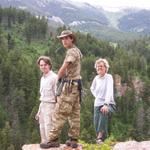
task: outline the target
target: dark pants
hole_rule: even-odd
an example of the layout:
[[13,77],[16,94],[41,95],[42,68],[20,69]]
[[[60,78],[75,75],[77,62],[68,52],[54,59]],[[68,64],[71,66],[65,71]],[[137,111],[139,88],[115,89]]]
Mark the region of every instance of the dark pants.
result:
[[101,132],[105,133],[106,138],[108,135],[108,119],[109,115],[115,111],[115,105],[109,105],[109,111],[107,115],[105,115],[100,111],[101,107],[104,107],[102,106],[95,106],[94,109],[94,124],[96,132],[97,135],[100,131]]

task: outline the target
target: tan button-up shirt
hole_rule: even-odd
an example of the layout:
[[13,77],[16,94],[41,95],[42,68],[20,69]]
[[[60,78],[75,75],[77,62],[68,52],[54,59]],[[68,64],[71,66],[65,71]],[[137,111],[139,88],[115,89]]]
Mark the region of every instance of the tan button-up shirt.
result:
[[55,96],[56,84],[57,76],[53,71],[49,71],[49,73],[45,75],[44,74],[41,78],[40,87],[40,101],[45,102],[55,102]]

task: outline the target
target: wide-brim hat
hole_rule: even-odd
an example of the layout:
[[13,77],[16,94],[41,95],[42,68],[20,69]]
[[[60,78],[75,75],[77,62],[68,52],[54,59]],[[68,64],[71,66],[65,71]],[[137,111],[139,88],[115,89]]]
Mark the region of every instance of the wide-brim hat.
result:
[[67,36],[72,35],[73,35],[73,32],[69,30],[66,30],[62,31],[60,35],[56,37],[60,39]]

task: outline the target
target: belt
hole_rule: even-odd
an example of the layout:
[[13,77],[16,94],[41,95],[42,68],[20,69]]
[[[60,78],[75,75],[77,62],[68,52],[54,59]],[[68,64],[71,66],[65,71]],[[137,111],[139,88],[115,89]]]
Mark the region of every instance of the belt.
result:
[[78,82],[82,79],[70,80],[64,79],[64,82],[72,83],[74,82]]

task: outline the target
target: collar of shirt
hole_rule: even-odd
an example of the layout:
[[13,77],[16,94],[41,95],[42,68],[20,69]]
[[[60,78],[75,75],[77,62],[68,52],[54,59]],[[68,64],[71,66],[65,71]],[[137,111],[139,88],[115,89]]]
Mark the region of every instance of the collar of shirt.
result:
[[72,47],[68,48],[67,47],[67,52],[69,49],[76,48],[75,44],[73,44]]
[[99,79],[104,79],[106,77],[107,73],[105,73],[104,76],[100,76],[99,74]]
[[43,74],[44,79],[45,78],[50,75],[52,71],[50,70],[47,74]]

